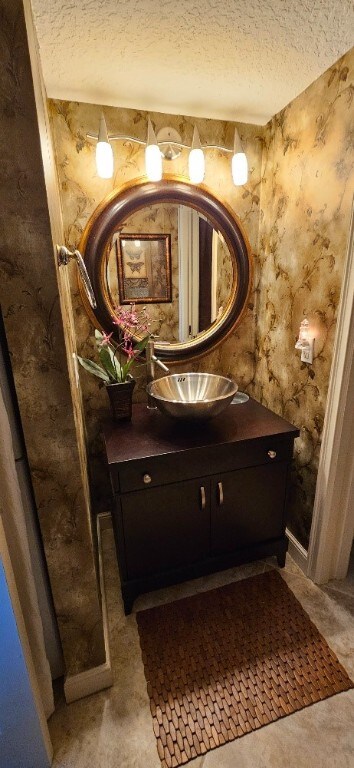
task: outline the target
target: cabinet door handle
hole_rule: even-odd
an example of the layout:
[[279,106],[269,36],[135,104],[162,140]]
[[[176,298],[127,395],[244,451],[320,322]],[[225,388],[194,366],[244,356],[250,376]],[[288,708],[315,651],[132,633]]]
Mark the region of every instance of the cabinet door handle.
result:
[[144,474],[143,479],[144,484],[148,484],[151,483],[152,478],[151,477],[148,473]]
[[272,459],[276,458],[277,452],[273,450],[269,450],[268,452],[268,456]]
[[219,504],[220,506],[223,505],[224,501],[223,487],[222,482],[218,482],[218,486]]
[[206,506],[206,498],[204,485],[200,487],[201,506],[202,510],[204,510]]

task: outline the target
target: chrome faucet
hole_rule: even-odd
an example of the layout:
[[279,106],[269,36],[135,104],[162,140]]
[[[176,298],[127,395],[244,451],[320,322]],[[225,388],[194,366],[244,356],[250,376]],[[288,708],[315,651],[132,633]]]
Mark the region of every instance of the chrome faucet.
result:
[[[154,353],[154,337],[150,337],[146,347],[146,362],[147,384],[153,381],[155,377],[155,364],[159,366],[165,373],[169,373],[169,369],[162,361],[158,359]],[[148,408],[156,408],[150,395],[148,393]]]

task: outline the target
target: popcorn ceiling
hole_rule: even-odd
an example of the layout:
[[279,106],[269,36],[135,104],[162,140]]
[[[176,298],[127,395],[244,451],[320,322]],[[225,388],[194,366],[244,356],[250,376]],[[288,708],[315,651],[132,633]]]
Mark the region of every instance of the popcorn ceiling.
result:
[[37,0],[32,0],[33,9],[46,88],[49,97],[147,110],[264,124],[353,46],[354,6],[351,0],[227,0],[163,0]]

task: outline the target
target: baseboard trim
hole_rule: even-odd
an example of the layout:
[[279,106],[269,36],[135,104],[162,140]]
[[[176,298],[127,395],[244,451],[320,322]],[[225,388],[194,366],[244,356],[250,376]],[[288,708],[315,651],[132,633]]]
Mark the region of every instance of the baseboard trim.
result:
[[106,663],[78,674],[66,677],[64,685],[64,691],[66,703],[68,704],[85,697],[105,689],[111,686],[113,682],[112,673],[110,665]]
[[105,584],[103,566],[102,543],[102,532],[112,526],[110,513],[102,513],[97,516],[98,557],[99,563],[99,576],[102,604],[102,614],[106,661],[102,664],[96,667],[87,670],[76,675],[67,676],[64,683],[64,693],[67,704],[110,687],[113,683],[113,678],[110,653],[108,626],[108,619]]
[[308,559],[308,554],[304,547],[300,543],[292,533],[289,529],[286,529],[286,535],[289,541],[288,552],[294,561],[305,574],[307,573]]
[[109,529],[111,530],[113,526],[112,521],[112,516],[110,512],[104,512],[97,515],[97,522],[100,532],[100,537],[105,530]]

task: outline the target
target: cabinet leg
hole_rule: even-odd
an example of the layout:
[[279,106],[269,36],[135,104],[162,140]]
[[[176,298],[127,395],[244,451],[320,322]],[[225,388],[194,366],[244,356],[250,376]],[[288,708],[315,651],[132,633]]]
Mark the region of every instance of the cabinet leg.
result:
[[286,558],[286,551],[277,555],[277,562],[279,567],[282,568],[285,566]]

